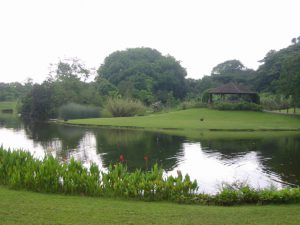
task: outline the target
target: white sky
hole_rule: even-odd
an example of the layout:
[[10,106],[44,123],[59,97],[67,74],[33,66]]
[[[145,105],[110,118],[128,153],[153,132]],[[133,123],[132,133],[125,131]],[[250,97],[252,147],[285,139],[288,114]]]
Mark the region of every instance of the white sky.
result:
[[135,47],[153,47],[165,55],[170,54],[180,61],[187,70],[188,76],[197,79],[206,74],[210,74],[212,68],[223,61],[231,59],[239,59],[247,67],[256,69],[258,65],[257,61],[263,58],[270,49],[279,49],[289,46],[292,38],[300,36],[300,0],[294,0],[105,0],[8,0],[0,0],[0,82],[23,81],[29,76],[37,82],[43,81],[48,73],[49,64],[58,62],[58,58],[77,57],[83,60],[87,66],[98,68],[103,62],[104,58],[114,51]]

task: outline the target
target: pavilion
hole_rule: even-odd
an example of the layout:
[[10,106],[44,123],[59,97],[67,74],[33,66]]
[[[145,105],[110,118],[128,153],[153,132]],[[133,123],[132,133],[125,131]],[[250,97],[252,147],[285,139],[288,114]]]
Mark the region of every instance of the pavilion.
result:
[[[255,103],[259,103],[259,97],[257,92],[252,91],[248,88],[242,85],[231,82],[220,86],[219,87],[208,90],[209,97],[208,98],[208,103],[213,103],[213,95],[215,95],[220,96],[220,100],[223,101],[232,101],[230,102],[237,101],[241,101],[241,100]],[[229,98],[227,97],[230,96]]]

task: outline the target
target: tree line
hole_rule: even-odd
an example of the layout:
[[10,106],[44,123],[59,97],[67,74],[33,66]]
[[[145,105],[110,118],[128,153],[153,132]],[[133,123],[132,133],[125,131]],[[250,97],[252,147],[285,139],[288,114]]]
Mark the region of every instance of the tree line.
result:
[[159,103],[163,105],[174,105],[184,100],[200,100],[203,94],[207,90],[229,82],[234,82],[245,85],[261,93],[268,93],[273,96],[277,95],[290,100],[293,106],[300,106],[300,38],[292,38],[292,45],[277,51],[271,49],[260,62],[261,64],[257,70],[249,69],[236,59],[228,60],[217,65],[212,69],[211,74],[198,79],[186,78],[187,73],[178,60],[169,55],[165,56],[155,49],[147,48],[134,48],[114,52],[105,58],[103,64],[99,66],[94,81],[88,81],[92,73],[79,59],[75,58],[67,60],[62,60],[55,64],[46,80],[41,84],[35,84],[30,80],[23,84],[17,82],[11,83],[0,83],[0,101],[9,101],[20,99],[22,103],[21,113],[24,117],[39,120],[44,120],[57,117],[61,106],[71,103],[103,107],[109,99],[118,98],[136,99],[147,106]]

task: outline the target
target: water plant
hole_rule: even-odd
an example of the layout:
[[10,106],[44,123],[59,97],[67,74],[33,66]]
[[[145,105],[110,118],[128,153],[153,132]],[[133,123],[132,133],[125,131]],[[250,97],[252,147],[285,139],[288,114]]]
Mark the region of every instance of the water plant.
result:
[[[192,181],[188,175],[183,176],[180,170],[177,172],[177,176],[166,176],[163,170],[156,164],[149,170],[144,171],[138,170],[131,172],[127,171],[126,161],[124,155],[119,155],[120,163],[109,166],[107,172],[101,171],[96,164],[91,164],[89,168],[84,167],[82,163],[71,159],[69,163],[61,163],[51,155],[46,157],[42,160],[34,158],[31,153],[19,150],[13,151],[0,147],[0,185],[5,185],[15,189],[23,189],[40,192],[55,193],[60,193],[74,195],[103,196],[129,198],[138,199],[148,201],[170,201],[182,203],[195,204],[231,205],[242,204],[265,204],[300,203],[300,188],[286,188],[279,190],[274,188],[258,189],[254,189],[246,184],[238,185],[223,185],[221,189],[217,194],[211,195],[197,192],[199,187],[196,181]],[[145,156],[145,162],[149,158]]]

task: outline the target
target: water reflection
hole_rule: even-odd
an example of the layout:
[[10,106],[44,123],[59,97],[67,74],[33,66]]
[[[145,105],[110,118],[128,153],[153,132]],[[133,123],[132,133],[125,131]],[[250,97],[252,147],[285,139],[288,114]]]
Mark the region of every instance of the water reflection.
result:
[[[139,168],[143,169],[152,167],[156,163],[162,166],[165,170],[169,171],[176,167],[183,153],[182,143],[184,142],[184,138],[167,135],[163,134],[132,130],[100,129],[94,130],[96,136],[97,144],[97,152],[102,153],[104,166],[108,166],[110,163],[114,163],[118,161],[120,155],[122,154],[127,162],[129,170]],[[145,161],[143,156],[147,156],[149,160]]]
[[[132,170],[139,168],[145,170],[157,163],[163,167],[169,174],[175,174],[178,169],[190,175],[192,179],[197,179],[202,191],[214,193],[222,182],[228,182],[243,181],[256,187],[265,187],[272,184],[279,187],[288,184],[300,185],[300,134],[284,136],[277,138],[263,137],[259,138],[235,140],[231,139],[202,140],[191,142],[182,137],[140,130],[110,129],[99,128],[95,129],[51,124],[25,124],[18,119],[14,119],[7,116],[2,119],[0,114],[0,143],[6,148],[26,149],[30,151],[36,156],[41,158],[46,154],[52,154],[62,161],[67,161],[72,157],[88,165],[92,162],[97,163],[100,167],[105,169],[109,164],[118,162],[120,154],[124,155],[128,168]],[[144,161],[145,155],[150,160]]]

